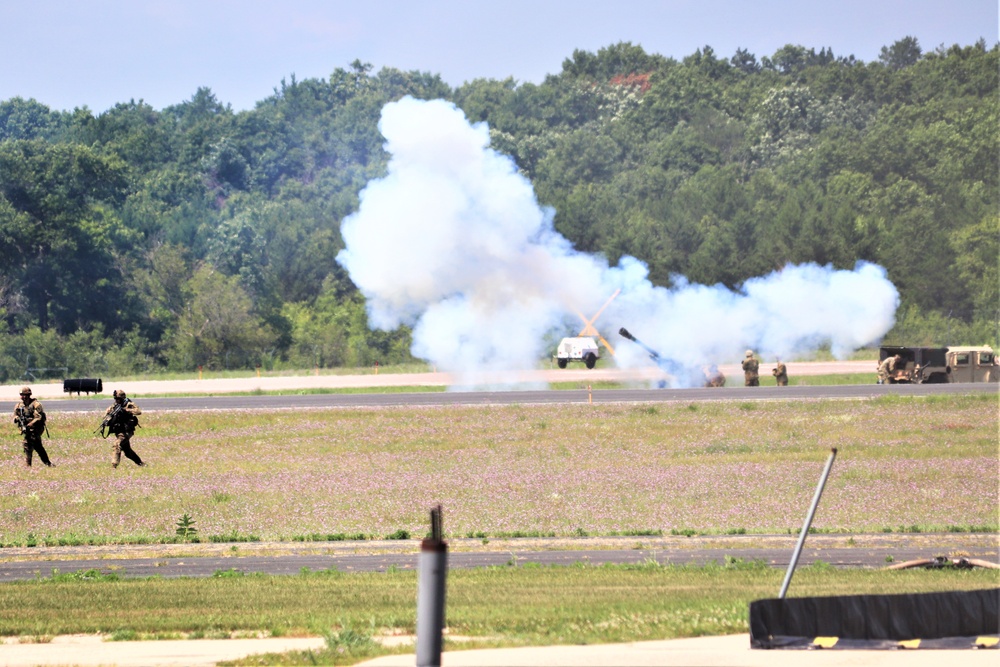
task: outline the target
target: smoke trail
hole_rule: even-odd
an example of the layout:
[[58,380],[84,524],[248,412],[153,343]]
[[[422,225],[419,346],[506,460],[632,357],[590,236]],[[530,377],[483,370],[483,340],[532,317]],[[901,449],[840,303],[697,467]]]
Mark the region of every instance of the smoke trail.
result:
[[[680,277],[672,290],[650,284],[645,264],[626,256],[613,268],[601,257],[577,252],[552,226],[553,211],[539,207],[530,184],[510,159],[490,149],[486,124],[469,125],[462,112],[449,102],[405,99],[384,106],[379,126],[391,156],[386,177],[370,182],[361,193],[359,211],[342,221],[345,248],[337,257],[366,298],[371,326],[391,330],[404,323],[413,327],[413,354],[444,370],[464,375],[463,384],[476,385],[481,372],[534,368],[560,335],[574,335],[583,325],[577,313],[593,314],[617,288],[622,290],[596,323],[605,333],[626,326],[675,366],[693,370],[704,364],[738,360],[747,346],[765,355],[788,357],[828,342],[837,356],[879,339],[892,326],[899,295],[879,266],[860,263],[852,272],[811,265],[795,266],[746,282],[738,293],[719,286],[692,285]],[[618,366],[649,365],[649,360],[638,346],[618,345]],[[683,372],[675,383],[686,384]]]

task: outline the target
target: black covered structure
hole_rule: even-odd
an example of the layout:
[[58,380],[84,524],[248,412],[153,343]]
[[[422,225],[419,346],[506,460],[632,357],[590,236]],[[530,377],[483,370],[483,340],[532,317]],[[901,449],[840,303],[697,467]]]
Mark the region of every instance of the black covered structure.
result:
[[75,379],[64,379],[63,384],[63,391],[66,393],[77,393],[78,395],[82,392],[87,394],[94,393],[102,393],[103,389],[102,378],[77,378]]
[[751,602],[749,612],[750,635],[752,648],[960,648],[997,648],[1000,643],[1000,589],[990,589],[913,594],[875,595],[764,599]]

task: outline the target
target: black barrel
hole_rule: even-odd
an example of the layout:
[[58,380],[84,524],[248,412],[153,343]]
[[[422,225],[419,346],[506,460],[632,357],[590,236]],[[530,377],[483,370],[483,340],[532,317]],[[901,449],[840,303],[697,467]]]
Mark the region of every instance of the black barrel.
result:
[[64,379],[63,384],[63,391],[66,393],[77,393],[78,395],[82,392],[87,394],[94,393],[102,393],[103,389],[102,378],[76,378],[74,379]]

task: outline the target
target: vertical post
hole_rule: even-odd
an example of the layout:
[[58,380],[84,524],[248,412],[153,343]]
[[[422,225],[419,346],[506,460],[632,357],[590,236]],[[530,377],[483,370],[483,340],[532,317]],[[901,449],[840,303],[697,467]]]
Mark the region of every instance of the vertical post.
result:
[[592,404],[592,390],[591,385],[588,384],[588,404]]
[[796,546],[779,594],[779,599],[784,599],[799,558],[803,546],[825,485],[837,453],[837,449],[832,447],[830,456],[827,462],[818,485],[808,513],[803,526]]
[[439,505],[431,511],[431,537],[422,540],[419,567],[417,612],[417,622],[416,663],[417,667],[440,667],[443,642],[443,633],[445,618],[445,600],[447,565],[447,544],[442,538],[441,506]]

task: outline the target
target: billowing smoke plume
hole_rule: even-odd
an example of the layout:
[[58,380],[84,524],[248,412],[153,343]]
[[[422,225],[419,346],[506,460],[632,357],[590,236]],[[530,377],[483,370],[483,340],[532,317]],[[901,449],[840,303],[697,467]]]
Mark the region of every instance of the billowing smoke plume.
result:
[[461,111],[449,102],[405,99],[384,106],[379,126],[391,156],[386,177],[370,182],[361,193],[359,211],[343,221],[342,232],[346,247],[337,257],[366,298],[371,326],[391,330],[404,323],[413,327],[413,354],[443,370],[463,375],[463,384],[476,385],[478,372],[533,369],[561,335],[576,335],[585,324],[580,315],[590,317],[620,288],[620,295],[609,304],[595,324],[616,347],[618,366],[648,366],[651,360],[641,348],[618,337],[618,327],[625,326],[662,357],[680,386],[694,381],[686,375],[706,364],[738,361],[747,347],[762,355],[787,358],[827,343],[838,356],[881,338],[893,324],[899,295],[881,267],[860,262],[853,272],[812,265],[793,266],[746,282],[738,293],[721,286],[692,285],[679,277],[671,290],[651,284],[644,263],[626,256],[613,268],[602,257],[578,252],[552,228],[553,211],[539,207],[531,186],[509,158],[490,149],[486,124],[470,125]]

